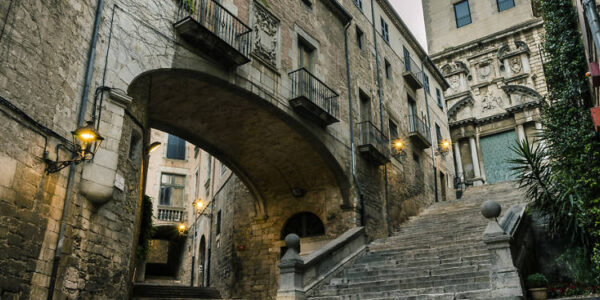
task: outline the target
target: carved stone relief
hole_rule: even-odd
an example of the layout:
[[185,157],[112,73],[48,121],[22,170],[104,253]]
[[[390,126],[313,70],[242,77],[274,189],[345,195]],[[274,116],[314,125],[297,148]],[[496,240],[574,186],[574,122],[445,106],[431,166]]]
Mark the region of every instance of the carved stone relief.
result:
[[256,57],[260,58],[263,62],[267,63],[273,67],[277,68],[277,57],[279,42],[279,35],[280,21],[262,6],[256,2],[254,2],[253,17],[253,30],[254,34],[253,53]]
[[454,92],[458,92],[460,88],[461,84],[460,81],[460,77],[459,75],[455,75],[451,77],[450,76],[449,82],[450,86],[453,91]]
[[510,58],[509,63],[509,65],[513,74],[517,74],[521,72],[522,68],[522,66],[521,57],[519,56],[515,57]]
[[489,77],[491,73],[492,69],[491,65],[489,62],[485,62],[480,64],[479,63],[478,71],[478,75],[480,80],[487,80]]
[[492,95],[491,93],[487,93],[482,99],[481,102],[482,112],[484,113],[488,111],[493,110],[502,106],[502,98],[498,96]]

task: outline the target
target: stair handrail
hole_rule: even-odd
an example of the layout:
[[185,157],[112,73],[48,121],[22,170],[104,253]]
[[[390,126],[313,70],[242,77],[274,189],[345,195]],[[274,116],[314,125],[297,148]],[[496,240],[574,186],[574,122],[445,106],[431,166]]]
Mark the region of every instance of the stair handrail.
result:
[[279,264],[280,274],[279,287],[277,293],[277,299],[298,300],[305,299],[305,295],[320,283],[334,274],[342,267],[351,261],[366,250],[367,239],[364,227],[354,227],[327,243],[319,249],[304,257],[299,256],[300,237],[292,233],[285,237],[285,241],[287,249]]

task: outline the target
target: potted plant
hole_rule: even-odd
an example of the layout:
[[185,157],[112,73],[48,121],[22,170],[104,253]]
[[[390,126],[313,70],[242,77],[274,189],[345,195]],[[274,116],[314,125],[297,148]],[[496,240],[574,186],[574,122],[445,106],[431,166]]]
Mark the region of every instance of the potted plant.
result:
[[543,300],[547,299],[547,291],[546,287],[548,283],[547,279],[544,275],[539,273],[535,273],[527,277],[527,286],[529,291],[531,295],[533,300]]

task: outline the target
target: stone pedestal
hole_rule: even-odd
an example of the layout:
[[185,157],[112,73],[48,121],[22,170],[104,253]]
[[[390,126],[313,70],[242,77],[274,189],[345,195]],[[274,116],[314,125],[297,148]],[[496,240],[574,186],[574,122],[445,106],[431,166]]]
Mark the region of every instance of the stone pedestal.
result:
[[493,299],[524,299],[522,282],[517,269],[513,263],[510,247],[511,236],[505,233],[494,218],[490,220],[484,234],[483,239],[491,255],[491,269],[490,273],[491,291],[491,295]]
[[279,288],[277,292],[277,300],[302,300],[306,299],[303,287],[303,274],[301,268],[303,265],[303,261],[299,254],[300,238],[295,234],[289,234],[285,239],[286,245],[288,248],[278,265],[280,269],[280,279]]

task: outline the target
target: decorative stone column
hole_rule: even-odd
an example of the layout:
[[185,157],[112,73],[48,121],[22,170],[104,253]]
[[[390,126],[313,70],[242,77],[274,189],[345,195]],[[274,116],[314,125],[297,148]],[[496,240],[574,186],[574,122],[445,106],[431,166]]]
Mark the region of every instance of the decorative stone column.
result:
[[480,168],[477,150],[475,139],[474,137],[470,137],[469,139],[469,143],[471,152],[471,156],[473,165],[474,173],[474,180],[473,184],[476,186],[482,185],[483,183],[481,176]]
[[[535,127],[538,134],[542,131],[542,123],[540,122],[535,122]],[[539,146],[539,147],[543,148],[547,147],[546,146],[543,139],[538,138],[536,139]]]
[[523,124],[518,124],[517,127],[517,137],[519,142],[521,142],[525,140],[526,138],[526,136]]
[[457,173],[457,174],[460,178],[462,183],[464,181],[464,177],[462,164],[462,160],[460,150],[459,141],[458,141],[453,145],[454,149],[454,155],[456,163]]
[[511,236],[503,231],[499,225],[497,219],[501,211],[501,205],[494,201],[490,200],[484,202],[481,208],[482,215],[487,218],[489,222],[483,236],[483,240],[491,254],[491,268],[490,272],[491,294],[492,299],[524,299],[523,286],[517,269],[514,265],[510,247]]
[[298,235],[292,233],[287,235],[285,239],[285,242],[288,249],[282,258],[278,266],[280,270],[280,277],[279,288],[277,292],[277,300],[302,300],[306,299],[303,287],[303,276],[301,267],[303,266],[303,259],[299,256],[300,244],[300,239]]

